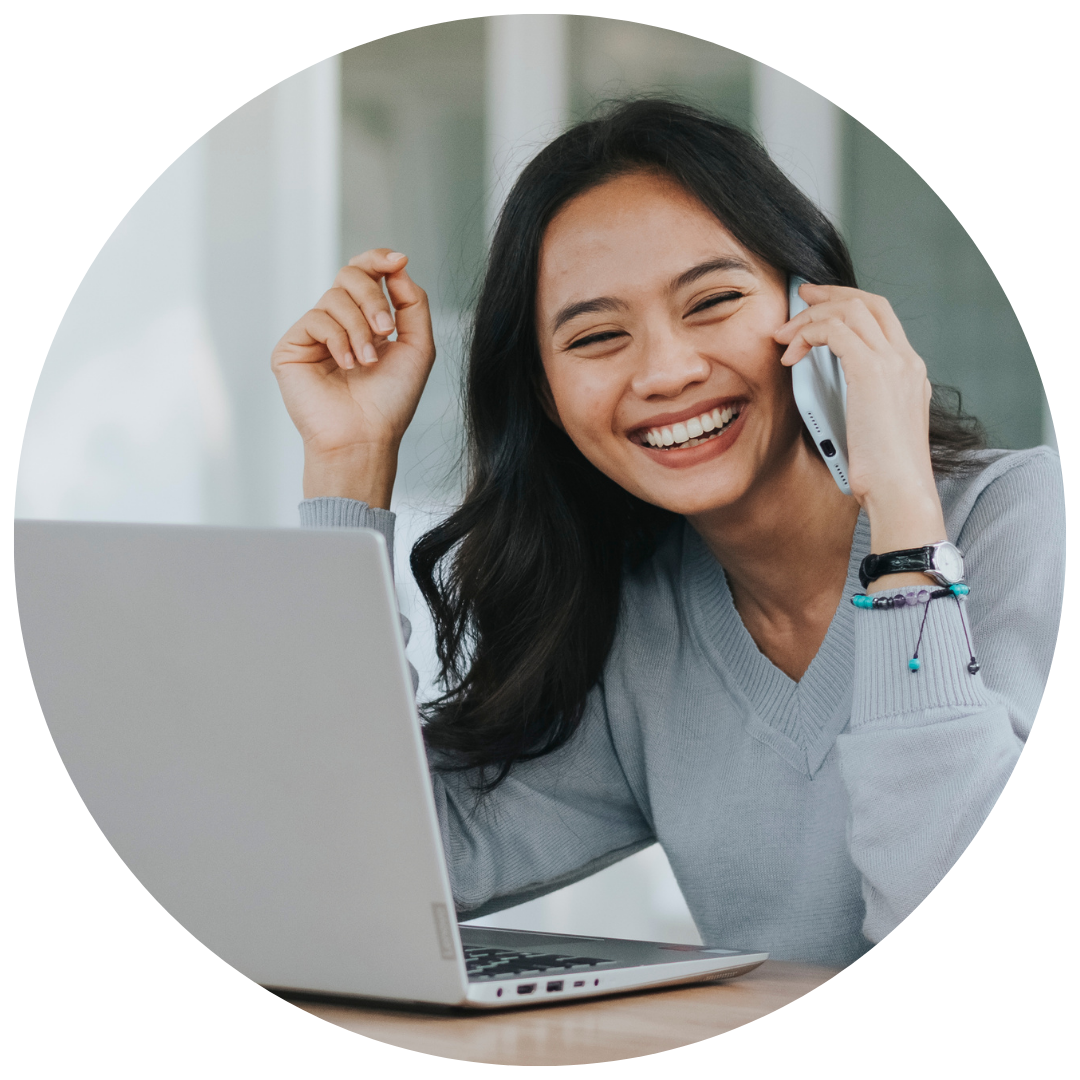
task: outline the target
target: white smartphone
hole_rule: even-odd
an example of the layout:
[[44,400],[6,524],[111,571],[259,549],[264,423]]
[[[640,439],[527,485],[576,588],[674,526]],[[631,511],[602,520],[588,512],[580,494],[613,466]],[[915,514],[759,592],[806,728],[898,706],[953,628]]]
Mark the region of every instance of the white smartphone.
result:
[[[823,459],[840,490],[846,494],[851,493],[848,477],[848,458],[846,432],[846,382],[840,361],[826,345],[814,348],[791,368],[794,396],[801,415]],[[807,280],[793,275],[789,283],[789,319],[810,306],[799,296],[798,289]]]

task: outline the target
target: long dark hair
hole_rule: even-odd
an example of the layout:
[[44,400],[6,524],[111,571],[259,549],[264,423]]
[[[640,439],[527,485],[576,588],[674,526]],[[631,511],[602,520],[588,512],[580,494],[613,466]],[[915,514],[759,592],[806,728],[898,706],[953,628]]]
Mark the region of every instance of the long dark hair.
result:
[[[695,108],[666,100],[642,99],[617,104],[555,139],[532,160],[515,184],[499,217],[473,322],[465,385],[467,491],[461,508],[415,543],[411,567],[434,618],[444,694],[425,708],[425,739],[450,767],[479,769],[478,790],[491,790],[505,778],[514,762],[546,754],[566,741],[581,720],[587,694],[599,679],[614,638],[623,570],[648,557],[676,515],[641,501],[594,468],[544,412],[542,371],[534,315],[541,241],[552,218],[570,199],[618,175],[644,169],[664,172],[702,202],[745,248],[778,270],[822,284],[857,285],[847,246],[825,215],[788,180],[753,136]],[[957,410],[936,396],[930,422],[937,463],[947,468],[961,465],[964,451],[980,444],[977,430],[956,420]]]

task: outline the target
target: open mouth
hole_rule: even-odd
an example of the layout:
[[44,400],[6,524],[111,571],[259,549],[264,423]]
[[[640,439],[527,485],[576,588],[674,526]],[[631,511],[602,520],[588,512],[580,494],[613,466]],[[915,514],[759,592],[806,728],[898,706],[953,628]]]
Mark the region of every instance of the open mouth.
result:
[[741,406],[736,403],[722,408],[718,407],[682,422],[666,426],[651,428],[637,434],[641,444],[659,450],[683,449],[698,446],[719,436],[739,418]]

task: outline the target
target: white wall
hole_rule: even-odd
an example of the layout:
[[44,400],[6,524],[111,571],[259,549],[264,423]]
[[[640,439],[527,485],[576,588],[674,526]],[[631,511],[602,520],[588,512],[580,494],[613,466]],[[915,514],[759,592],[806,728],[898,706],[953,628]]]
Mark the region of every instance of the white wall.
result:
[[18,516],[195,522],[203,518],[202,462],[210,454],[227,453],[232,435],[231,415],[201,302],[205,161],[205,147],[198,144],[181,157],[127,215],[96,260],[70,306],[51,349],[34,400],[23,445],[16,509]]
[[21,463],[16,513],[24,517],[263,525],[295,525],[302,458],[300,442],[279,399],[269,367],[269,351],[282,332],[329,286],[338,264],[340,184],[336,57],[287,80],[226,119],[178,159],[133,207],[103,248],[72,301],[50,351],[30,414]]

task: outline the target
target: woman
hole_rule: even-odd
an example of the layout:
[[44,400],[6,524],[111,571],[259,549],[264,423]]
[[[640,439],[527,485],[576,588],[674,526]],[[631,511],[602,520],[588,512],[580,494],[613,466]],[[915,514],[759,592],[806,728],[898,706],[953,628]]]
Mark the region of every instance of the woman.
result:
[[[558,888],[659,840],[663,845],[705,942],[766,949],[775,957],[846,965],[892,928],[930,891],[974,835],[1009,775],[1038,705],[1053,648],[1062,588],[1063,513],[1056,457],[1049,451],[981,451],[977,428],[932,400],[924,366],[885,300],[858,290],[846,247],[827,219],[783,176],[753,139],[705,114],[665,101],[632,101],[555,139],[523,172],[502,211],[475,317],[467,374],[468,490],[462,507],[414,547],[411,564],[434,614],[446,693],[427,709],[426,735],[455,896],[462,916],[478,916]],[[398,448],[435,356],[425,294],[408,276],[405,255],[380,248],[357,257],[274,350],[274,370],[305,445],[303,522],[314,526],[369,525],[392,535],[390,501]],[[850,497],[838,489],[803,428],[792,397],[790,367],[818,344],[840,357],[847,382]],[[971,605],[934,565],[887,558],[869,576],[867,608],[858,576],[863,560],[949,541],[965,552]],[[788,276],[803,276],[808,311],[788,320]]]

